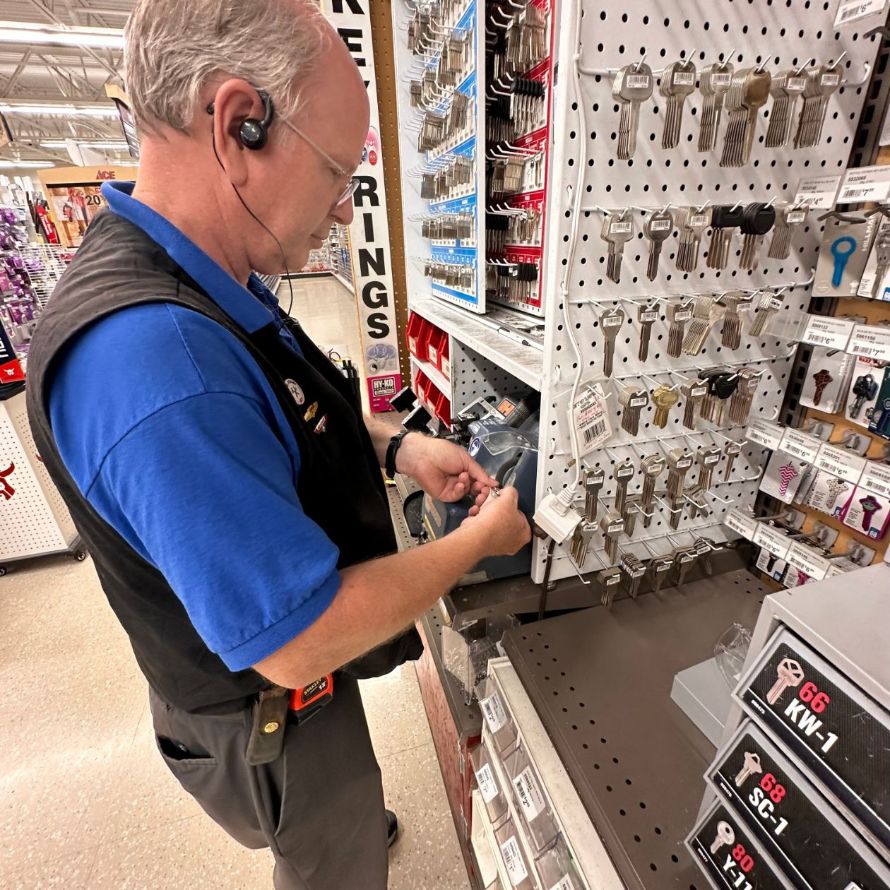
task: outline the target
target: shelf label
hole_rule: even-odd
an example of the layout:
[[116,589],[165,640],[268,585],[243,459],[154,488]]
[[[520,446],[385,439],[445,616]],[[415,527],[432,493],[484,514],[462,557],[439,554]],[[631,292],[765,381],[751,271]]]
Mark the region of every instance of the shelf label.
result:
[[836,204],[852,203],[869,201],[886,201],[890,196],[890,168],[883,166],[873,166],[871,167],[851,168],[846,171],[836,199]]
[[824,176],[808,177],[800,180],[795,196],[792,202],[793,205],[807,205],[811,208],[830,209],[834,207],[834,201],[841,179],[841,175],[828,175]]
[[860,481],[861,487],[878,495],[886,498],[890,498],[890,465],[876,461],[866,461],[866,466]]
[[537,780],[532,771],[531,767],[526,767],[512,780],[526,820],[530,822],[539,816],[546,808],[546,801],[541,791]]
[[848,449],[824,443],[815,461],[816,467],[853,484],[858,484],[866,466],[866,458],[860,456]]
[[749,516],[737,508],[732,508],[727,513],[723,521],[726,526],[748,540],[753,540],[759,525],[757,521],[753,516]]
[[593,384],[580,393],[570,414],[569,422],[573,424],[578,434],[579,457],[583,457],[604,444],[611,439],[613,433],[610,421],[608,404],[601,386]]
[[840,2],[835,20],[835,27],[847,25],[866,17],[880,14],[885,17],[888,6],[888,0],[853,0],[853,2]]
[[[842,830],[843,820],[824,804],[816,790],[793,770],[784,757],[768,743],[761,733],[749,724],[708,774],[724,801],[729,802],[732,809],[741,813],[757,839],[763,843],[794,886],[800,887],[841,890],[854,887],[865,888],[886,886],[883,880],[874,870],[863,851],[865,845],[853,841],[853,833]],[[802,703],[813,719],[806,727],[816,725],[813,735],[821,729],[821,719]],[[786,688],[783,700],[786,705],[795,690]],[[774,672],[771,683],[777,683]]]
[[477,783],[484,802],[489,803],[497,797],[499,792],[494,776],[493,772],[489,764],[483,764],[476,772]]
[[768,421],[760,420],[754,420],[747,429],[745,434],[745,438],[750,441],[772,450],[778,449],[781,444],[785,430],[776,424]]
[[[890,718],[861,691],[850,683],[814,652],[787,632],[783,632],[761,657],[740,695],[745,707],[773,738],[777,738],[794,758],[829,784],[868,827],[884,840],[890,833],[890,785],[886,780],[890,766]],[[793,682],[778,691],[781,666],[782,675],[790,667]]]
[[793,542],[789,548],[786,558],[787,562],[799,571],[816,580],[823,580],[826,576],[831,565],[831,561],[813,548],[799,542]]
[[814,462],[823,444],[822,440],[814,436],[796,429],[786,429],[779,448],[784,452],[808,463]]
[[507,723],[509,719],[499,695],[497,692],[479,702],[490,731],[494,734],[501,730]]
[[516,836],[512,836],[506,841],[500,844],[503,855],[504,863],[511,883],[515,888],[528,879],[528,873],[524,863],[521,851]]
[[756,530],[752,540],[756,545],[761,547],[780,559],[785,559],[787,555],[791,543],[784,532],[783,532],[760,521]]
[[851,337],[847,350],[850,354],[863,356],[883,361],[890,361],[890,327],[882,326],[855,325]]
[[800,338],[802,342],[813,345],[827,347],[833,349],[846,350],[856,322],[847,319],[810,315],[808,319],[803,333]]

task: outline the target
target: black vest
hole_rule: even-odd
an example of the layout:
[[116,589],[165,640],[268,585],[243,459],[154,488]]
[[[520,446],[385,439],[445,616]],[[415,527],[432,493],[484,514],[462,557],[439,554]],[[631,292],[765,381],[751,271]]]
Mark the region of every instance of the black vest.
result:
[[[137,660],[150,685],[169,703],[189,711],[240,705],[269,683],[252,669],[230,672],[198,635],[178,597],[158,571],[139,556],[89,504],[66,469],[56,447],[49,420],[48,395],[56,360],[77,335],[101,318],[125,307],[154,302],[174,303],[196,311],[223,326],[244,344],[270,383],[299,444],[301,462],[298,479],[293,480],[306,515],[318,524],[340,550],[340,569],[397,550],[385,490],[371,440],[345,378],[289,317],[280,314],[302,349],[301,357],[282,340],[274,322],[249,336],[141,229],[109,211],[94,219],[72,263],[60,281],[39,324],[29,353],[27,399],[30,422],[38,450],[95,562],[97,573],[110,603],[129,636]],[[343,669],[358,677],[381,675],[421,651],[419,639],[413,630]],[[304,395],[300,406],[285,381],[295,381]],[[315,401],[319,407],[311,420],[303,417]],[[321,434],[314,429],[326,417]],[[246,557],[234,552],[232,560]]]

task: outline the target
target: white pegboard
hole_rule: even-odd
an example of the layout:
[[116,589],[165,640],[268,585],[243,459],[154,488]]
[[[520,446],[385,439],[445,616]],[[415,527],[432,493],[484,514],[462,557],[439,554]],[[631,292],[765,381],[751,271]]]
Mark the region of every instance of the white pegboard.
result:
[[[548,186],[553,208],[547,230],[548,260],[539,500],[550,486],[557,490],[574,477],[567,412],[570,391],[579,365],[565,329],[561,285],[566,280],[571,324],[580,342],[585,383],[601,376],[603,345],[597,317],[607,308],[620,305],[629,316],[617,341],[614,378],[624,384],[640,381],[641,371],[661,384],[668,369],[688,373],[716,365],[747,366],[764,371],[751,417],[775,417],[782,403],[793,359],[787,342],[771,337],[750,338],[750,319],[744,318],[742,345],[735,352],[722,348],[718,324],[699,357],[669,358],[664,351],[668,328],[663,300],[679,296],[786,287],[784,312],[806,311],[822,228],[814,212],[796,235],[789,260],[768,260],[769,235],[761,251],[761,264],[753,273],[737,269],[742,237],[735,234],[727,270],[709,270],[705,264],[708,236],[703,239],[698,269],[690,273],[676,270],[677,232],[665,243],[656,281],[646,279],[648,243],[642,234],[643,211],[682,206],[792,200],[801,177],[840,172],[847,164],[877,46],[856,28],[834,31],[836,3],[807,0],[726,0],[683,4],[583,0],[579,47],[575,26],[579,0],[558,4],[561,26],[552,165]],[[641,106],[636,154],[629,162],[616,159],[619,109],[612,96],[612,71],[645,57],[655,72],[690,54],[698,67],[727,58],[739,69],[763,63],[773,72],[811,62],[828,63],[844,54],[844,85],[830,100],[822,141],[816,149],[768,149],[763,146],[772,100],[760,111],[750,164],[740,168],[719,167],[727,120],[724,112],[714,151],[700,154],[697,145],[702,97],[698,90],[687,99],[679,147],[670,151],[660,147],[665,106],[656,86],[653,98]],[[718,524],[730,506],[748,506],[755,500],[764,451],[746,445],[729,482],[721,483],[722,462],[716,476],[709,516],[691,520],[685,515],[676,533],[667,524],[668,512],[658,505],[649,529],[638,518],[633,543],[624,538],[621,545],[645,558],[648,548],[661,554],[684,542],[684,531],[706,529],[722,539]],[[670,436],[688,447],[722,442],[706,434],[714,425],[699,420],[695,434],[682,429],[683,400],[673,409],[667,430],[652,426],[652,408],[642,414],[639,437],[630,437],[621,430],[617,391],[606,381],[616,438],[583,461],[588,467],[603,466],[607,479],[602,496],[607,505],[615,490],[609,469],[624,457],[658,452],[657,439],[668,448]],[[637,236],[626,245],[620,284],[606,278],[607,245],[601,238],[603,211],[633,206]],[[652,330],[649,360],[642,366],[637,357],[639,326],[635,317],[636,305],[662,299],[662,315]],[[582,213],[574,262],[566,273],[577,191]],[[584,571],[608,564],[600,534],[593,539]],[[567,577],[576,570],[558,547],[551,578]],[[536,582],[542,579],[545,549],[537,542],[533,572]],[[720,434],[741,440],[744,429],[719,429]],[[575,54],[586,73],[575,79]],[[639,472],[628,491],[640,490]],[[876,24],[864,19],[862,32]]]
[[32,460],[33,445],[22,441],[16,419],[24,405],[24,393],[0,404],[0,473],[4,473],[12,466],[13,472],[4,476],[6,485],[0,480],[0,563],[28,557],[68,550],[69,544],[38,479],[34,467],[43,465]]
[[451,358],[453,397],[453,414],[457,414],[479,398],[498,399],[508,395],[524,394],[528,389],[528,385],[476,351],[452,338],[451,345],[452,352]]

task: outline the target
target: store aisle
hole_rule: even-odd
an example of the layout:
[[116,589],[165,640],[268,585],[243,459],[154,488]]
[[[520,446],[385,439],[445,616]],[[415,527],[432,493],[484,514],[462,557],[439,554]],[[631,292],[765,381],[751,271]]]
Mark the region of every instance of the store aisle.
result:
[[[4,690],[0,742],[0,887],[18,890],[57,887],[67,890],[268,890],[271,886],[271,857],[268,851],[247,851],[236,844],[206,816],[169,773],[156,752],[146,701],[145,682],[136,666],[127,639],[102,595],[92,564],[53,558],[37,564],[21,564],[0,581],[0,688]],[[387,802],[399,814],[404,833],[391,854],[390,890],[466,890],[468,884],[412,665],[384,678],[363,683],[363,696],[382,769]]]

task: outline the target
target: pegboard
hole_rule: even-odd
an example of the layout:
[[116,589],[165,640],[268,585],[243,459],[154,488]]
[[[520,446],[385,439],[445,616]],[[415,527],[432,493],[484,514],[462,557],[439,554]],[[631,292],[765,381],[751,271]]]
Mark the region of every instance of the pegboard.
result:
[[453,412],[455,416],[479,398],[485,398],[496,402],[505,396],[525,394],[529,388],[526,384],[481,354],[451,337],[452,402]]
[[[32,459],[35,454],[30,433],[22,438],[19,425],[24,415],[25,397],[21,394],[0,404],[0,504],[0,563],[28,557],[66,551],[74,535],[69,538],[58,521],[37,474],[44,469],[42,463]],[[73,526],[65,508],[61,504],[68,528],[73,531]],[[50,482],[50,491],[55,491]]]
[[[674,9],[653,1],[630,4],[609,0],[583,0],[578,31],[579,0],[567,0],[560,8],[559,72],[552,138],[554,149],[548,189],[554,203],[547,230],[546,331],[538,499],[575,479],[567,412],[578,363],[565,326],[563,288],[567,294],[569,322],[580,344],[584,384],[602,378],[603,345],[598,318],[608,308],[620,306],[628,316],[616,342],[614,379],[618,384],[641,383],[651,392],[656,383],[677,383],[668,370],[693,378],[701,367],[749,367],[762,374],[750,418],[777,418],[795,357],[785,339],[749,336],[750,317],[743,314],[743,338],[739,350],[722,348],[718,323],[699,356],[674,359],[665,354],[668,324],[663,308],[666,298],[723,294],[732,290],[785,289],[783,313],[807,311],[822,228],[814,211],[796,233],[788,260],[768,259],[768,235],[755,271],[740,270],[741,236],[735,233],[726,270],[706,268],[709,231],[702,241],[698,268],[690,273],[677,270],[678,231],[665,242],[656,279],[647,279],[648,244],[641,227],[647,213],[671,207],[762,202],[791,203],[802,177],[841,173],[849,157],[877,45],[860,35],[876,23],[865,18],[861,28],[833,29],[837,3],[806,0],[722,0],[718,4],[697,2]],[[670,151],[661,147],[666,105],[656,86],[652,99],[641,104],[636,151],[630,161],[617,159],[619,108],[612,95],[613,72],[644,57],[657,77],[668,64],[689,56],[698,68],[727,59],[739,69],[762,64],[771,71],[837,60],[843,53],[841,86],[829,101],[821,144],[810,149],[764,147],[772,99],[758,113],[750,163],[737,169],[719,166],[728,117],[724,112],[713,151],[697,150],[702,95],[697,89],[686,101],[679,147]],[[684,531],[708,529],[709,538],[726,540],[719,523],[730,506],[743,507],[754,504],[765,450],[746,445],[727,482],[721,482],[723,463],[717,468],[709,516],[683,517],[677,532],[667,526],[668,512],[657,503],[648,529],[638,515],[633,542],[624,537],[620,545],[644,559],[690,541]],[[640,434],[632,438],[621,430],[617,388],[606,381],[615,439],[583,460],[585,465],[607,470],[599,516],[615,492],[609,469],[622,459],[659,452],[659,439],[667,449],[671,436],[689,448],[743,437],[744,427],[721,427],[699,419],[695,433],[682,429],[683,399],[673,408],[665,431],[653,426],[651,405],[641,416]],[[607,245],[600,236],[606,212],[631,207],[637,233],[625,249],[619,283],[606,277]],[[635,307],[661,300],[661,314],[652,329],[649,359],[642,365],[637,357],[639,331]],[[604,556],[602,534],[595,534],[582,569],[585,573],[615,563]],[[562,548],[557,548],[551,578],[559,579],[577,571]],[[536,542],[533,579],[542,580],[546,549]],[[580,215],[573,263],[568,267],[576,212]],[[642,480],[638,469],[628,493],[638,491]],[[576,52],[581,73],[576,78]]]

